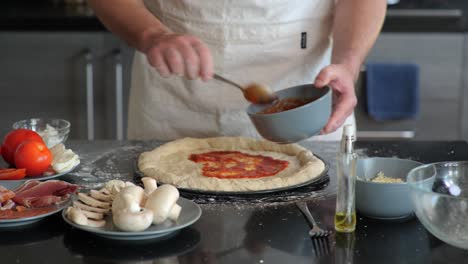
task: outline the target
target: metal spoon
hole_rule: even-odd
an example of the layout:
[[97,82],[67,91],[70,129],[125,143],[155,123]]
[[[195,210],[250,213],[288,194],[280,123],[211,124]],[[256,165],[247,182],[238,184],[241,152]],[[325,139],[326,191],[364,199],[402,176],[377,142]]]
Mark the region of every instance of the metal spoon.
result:
[[213,78],[217,80],[221,81],[236,87],[242,91],[246,99],[250,102],[256,104],[265,104],[270,103],[278,99],[277,95],[271,92],[271,90],[266,86],[261,84],[255,83],[250,84],[244,87],[236,83],[217,74],[214,74]]

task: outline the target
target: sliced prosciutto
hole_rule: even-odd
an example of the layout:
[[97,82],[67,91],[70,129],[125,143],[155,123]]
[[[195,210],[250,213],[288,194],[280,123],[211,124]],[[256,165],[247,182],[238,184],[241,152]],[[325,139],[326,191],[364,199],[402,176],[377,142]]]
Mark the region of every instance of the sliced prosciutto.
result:
[[0,185],[0,204],[1,204],[15,197],[15,193],[13,191],[9,190],[4,187]]
[[28,208],[33,208],[44,207],[52,205],[58,204],[65,201],[69,198],[71,194],[76,192],[79,186],[62,181],[54,180],[50,180],[45,182],[33,181],[29,181],[22,185],[15,191],[16,195],[13,199],[13,201]]
[[5,202],[1,204],[0,203],[1,207],[0,205],[0,211],[3,210],[8,210],[13,209],[16,204],[11,200],[9,200]]
[[70,194],[65,194],[67,195],[60,196],[50,195],[38,197],[33,197],[23,198],[22,197],[21,202],[22,203],[18,202],[17,203],[24,206],[28,208],[35,208],[46,207],[52,205],[59,204],[64,201],[68,200],[70,196]]
[[16,219],[20,218],[31,217],[44,214],[52,211],[54,207],[50,207],[48,208],[35,208],[19,211],[10,209],[6,210],[0,210],[0,219]]
[[29,189],[41,183],[40,181],[34,180],[30,180],[28,181],[27,181],[16,189],[15,192],[16,193],[18,193],[24,190]]

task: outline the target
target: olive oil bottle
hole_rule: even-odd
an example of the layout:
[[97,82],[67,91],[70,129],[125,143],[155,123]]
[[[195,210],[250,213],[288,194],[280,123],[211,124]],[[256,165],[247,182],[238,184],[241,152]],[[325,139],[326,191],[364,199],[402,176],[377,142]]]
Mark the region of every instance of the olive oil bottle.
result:
[[354,127],[351,125],[346,125],[343,130],[343,134],[341,142],[340,150],[337,156],[337,185],[338,187],[334,223],[335,221],[335,230],[338,232],[354,232],[356,225],[355,198],[356,165],[357,156],[354,151],[355,131]]

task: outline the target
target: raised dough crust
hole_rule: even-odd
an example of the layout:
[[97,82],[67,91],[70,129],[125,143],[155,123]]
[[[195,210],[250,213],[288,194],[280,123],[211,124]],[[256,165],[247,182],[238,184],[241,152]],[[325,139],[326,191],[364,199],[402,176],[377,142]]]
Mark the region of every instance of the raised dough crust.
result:
[[[138,169],[146,176],[155,178],[159,182],[172,184],[179,188],[191,189],[195,190],[231,192],[254,191],[273,189],[299,184],[313,179],[321,175],[325,168],[325,164],[308,150],[296,144],[281,145],[272,142],[242,137],[216,137],[214,138],[184,138],[167,143],[151,151],[142,153],[138,160]],[[202,164],[193,162],[188,159],[190,154],[210,152],[218,150],[226,150],[239,151],[251,154],[258,154],[289,161],[288,167],[277,175],[267,177],[250,179],[222,179],[203,176],[201,172]]]

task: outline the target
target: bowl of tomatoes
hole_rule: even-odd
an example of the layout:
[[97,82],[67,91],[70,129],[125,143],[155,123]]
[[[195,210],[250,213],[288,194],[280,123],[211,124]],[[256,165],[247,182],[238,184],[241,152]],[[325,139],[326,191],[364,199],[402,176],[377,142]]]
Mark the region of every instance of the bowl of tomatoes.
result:
[[23,180],[26,176],[33,177],[43,177],[50,169],[53,157],[51,152],[39,134],[29,129],[16,129],[9,132],[4,138],[1,147],[1,152],[3,159],[7,164],[0,169],[0,181],[7,180]]

